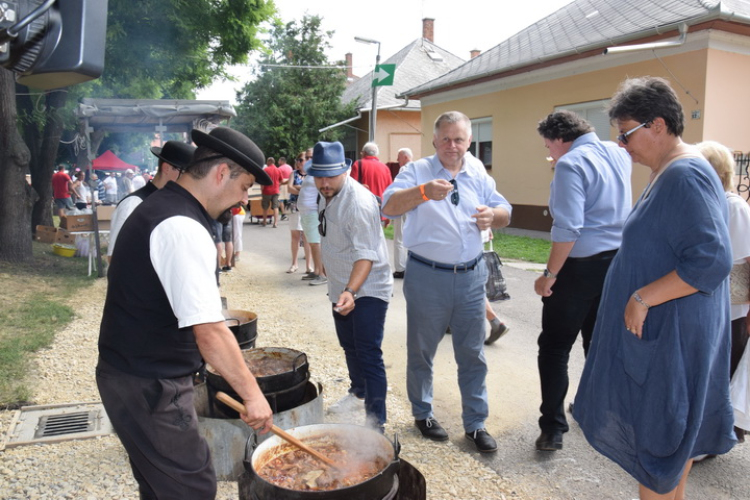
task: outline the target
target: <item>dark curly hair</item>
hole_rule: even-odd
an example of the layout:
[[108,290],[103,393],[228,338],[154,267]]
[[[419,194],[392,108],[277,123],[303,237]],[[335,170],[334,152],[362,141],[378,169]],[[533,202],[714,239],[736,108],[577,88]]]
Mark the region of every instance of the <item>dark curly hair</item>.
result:
[[537,130],[542,137],[549,140],[555,140],[560,139],[564,142],[571,142],[581,136],[594,130],[590,123],[576,113],[565,110],[561,110],[552,113],[538,123]]
[[684,116],[682,107],[675,92],[665,79],[657,77],[646,76],[628,79],[621,83],[617,91],[613,96],[608,107],[608,114],[611,122],[618,120],[632,120],[642,123],[649,123],[660,116],[665,121],[668,132],[675,136],[681,136],[684,130]]

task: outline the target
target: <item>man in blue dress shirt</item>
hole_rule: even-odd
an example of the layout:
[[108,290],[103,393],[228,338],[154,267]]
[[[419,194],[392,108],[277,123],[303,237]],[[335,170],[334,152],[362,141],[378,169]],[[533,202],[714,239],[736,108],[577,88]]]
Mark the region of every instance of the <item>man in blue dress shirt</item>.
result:
[[483,350],[485,335],[485,287],[488,272],[483,260],[482,229],[506,227],[510,221],[511,205],[497,192],[494,179],[487,175],[482,163],[467,152],[472,140],[470,119],[462,113],[454,111],[442,114],[435,122],[433,142],[437,154],[408,164],[384,193],[382,213],[391,219],[408,213],[404,228],[404,245],[409,251],[403,288],[407,304],[407,389],[416,425],[425,438],[440,441],[448,440],[448,434],[433,416],[433,360],[440,341],[450,325],[462,402],[462,419],[466,437],[473,442],[480,452],[494,452],[497,448],[496,442],[484,427],[489,413],[486,384],[487,365]]
[[562,450],[563,434],[569,430],[563,406],[568,388],[568,362],[570,351],[580,330],[585,354],[588,349],[596,318],[604,280],[610,264],[621,243],[623,225],[630,211],[632,202],[630,179],[632,163],[628,154],[615,143],[599,140],[592,127],[585,119],[570,111],[556,111],[538,123],[537,130],[549,151],[555,170],[550,189],[549,209],[554,220],[551,231],[552,247],[545,271],[535,282],[535,292],[543,298],[542,331],[539,337],[538,366],[541,384],[542,402],[539,423],[541,433],[536,442],[536,450],[553,451]]

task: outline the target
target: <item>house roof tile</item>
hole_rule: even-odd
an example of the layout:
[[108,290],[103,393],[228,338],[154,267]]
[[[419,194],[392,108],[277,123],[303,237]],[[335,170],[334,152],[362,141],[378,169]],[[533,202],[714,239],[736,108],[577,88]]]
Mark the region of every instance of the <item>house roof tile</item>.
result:
[[689,26],[712,20],[724,20],[750,24],[750,0],[575,0],[557,11],[522,30],[486,52],[445,74],[403,92],[403,96],[418,97],[471,81],[579,53],[625,43],[674,30],[683,22]]

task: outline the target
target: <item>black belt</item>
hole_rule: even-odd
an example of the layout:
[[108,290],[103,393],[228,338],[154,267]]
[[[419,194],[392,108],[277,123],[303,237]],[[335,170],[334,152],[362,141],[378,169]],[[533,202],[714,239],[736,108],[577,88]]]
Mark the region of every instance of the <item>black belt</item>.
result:
[[473,270],[482,259],[482,255],[481,254],[475,259],[466,262],[454,264],[448,264],[429,260],[410,251],[408,254],[410,258],[420,263],[442,271],[449,271],[454,273],[463,272],[467,272]]
[[611,260],[616,254],[618,250],[610,250],[586,257],[579,257],[575,258],[570,256],[569,259],[574,261],[581,262],[592,261],[607,260]]

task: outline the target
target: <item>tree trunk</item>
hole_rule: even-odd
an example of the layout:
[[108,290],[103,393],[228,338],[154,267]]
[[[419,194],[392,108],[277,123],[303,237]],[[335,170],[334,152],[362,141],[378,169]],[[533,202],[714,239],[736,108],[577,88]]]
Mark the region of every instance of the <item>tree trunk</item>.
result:
[[66,103],[68,92],[63,90],[49,92],[46,97],[45,120],[43,132],[37,154],[32,156],[30,167],[32,186],[40,196],[33,206],[32,217],[32,229],[39,225],[52,225],[52,213],[51,208],[53,197],[51,179],[55,169],[55,161],[58,155],[59,146],[64,127],[64,123],[59,113]]
[[0,260],[8,262],[20,262],[32,260],[31,208],[35,195],[25,176],[29,160],[29,150],[18,132],[15,84],[14,73],[0,68]]

